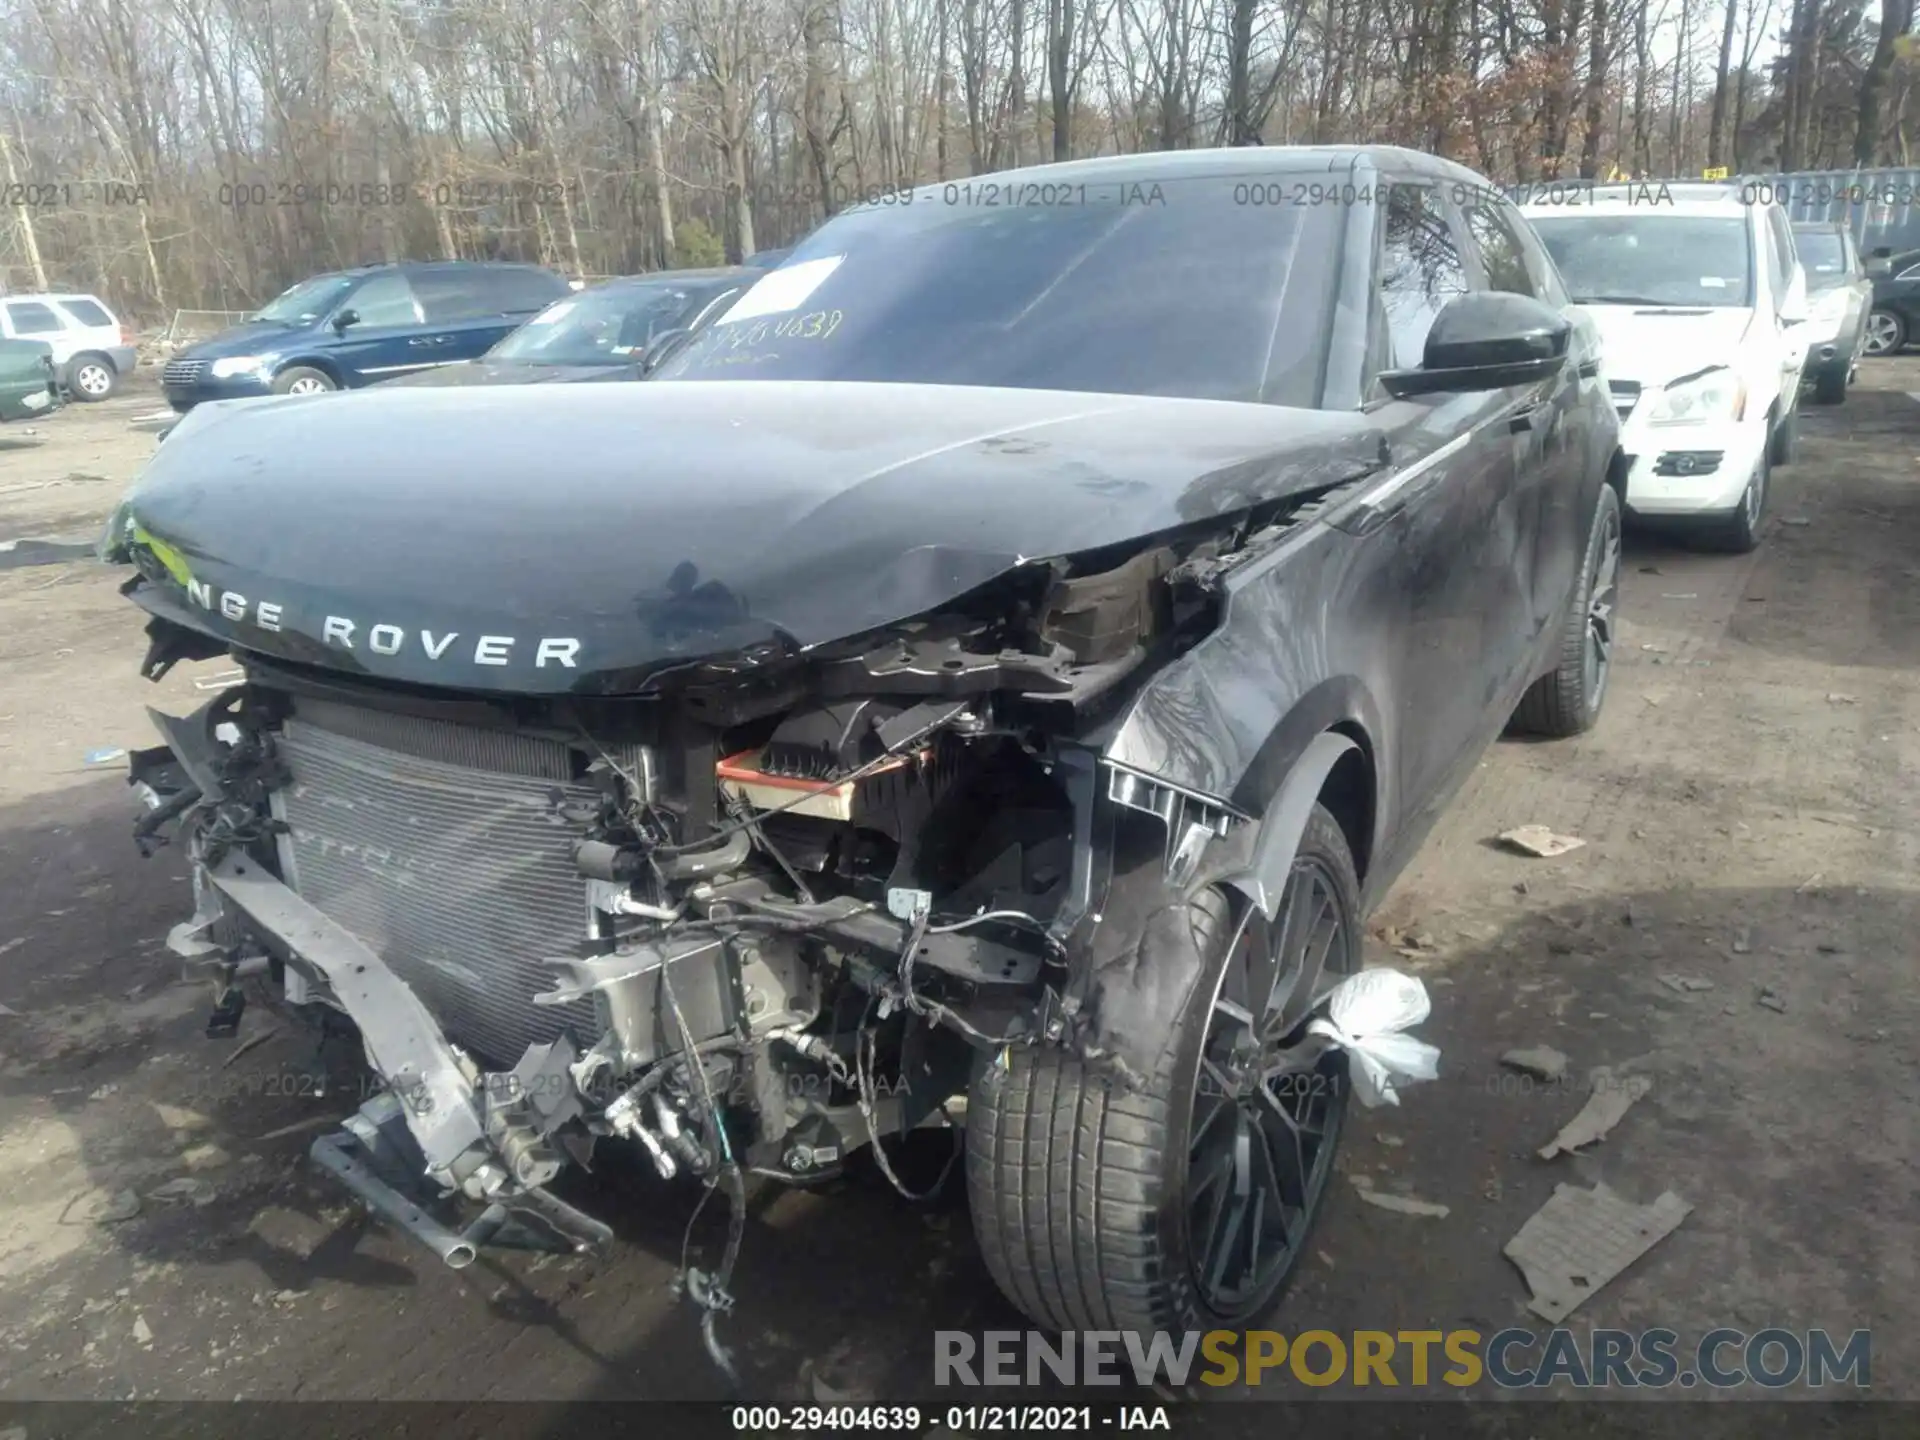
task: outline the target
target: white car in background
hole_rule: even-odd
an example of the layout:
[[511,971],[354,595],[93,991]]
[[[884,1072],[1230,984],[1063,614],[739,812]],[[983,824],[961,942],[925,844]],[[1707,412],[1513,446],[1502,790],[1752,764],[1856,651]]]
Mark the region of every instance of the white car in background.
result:
[[86,294],[32,294],[0,297],[0,337],[41,341],[51,346],[56,376],[62,388],[79,401],[94,402],[108,398],[138,361],[132,333],[100,298]]
[[1573,299],[1592,316],[1602,336],[1602,367],[1622,422],[1621,444],[1630,461],[1626,499],[1630,514],[1688,523],[1708,545],[1750,552],[1758,542],[1772,468],[1791,459],[1807,345],[1807,282],[1785,211],[1732,185],[1634,185],[1580,191],[1580,204],[1537,204],[1521,207],[1555,261]]

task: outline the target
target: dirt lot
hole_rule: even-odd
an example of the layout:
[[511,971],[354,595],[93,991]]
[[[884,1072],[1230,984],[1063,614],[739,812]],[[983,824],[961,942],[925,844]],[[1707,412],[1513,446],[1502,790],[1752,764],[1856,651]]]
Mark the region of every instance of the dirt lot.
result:
[[[1621,652],[1604,723],[1575,744],[1498,746],[1374,923],[1382,953],[1429,981],[1444,1072],[1394,1111],[1358,1112],[1343,1164],[1378,1187],[1451,1207],[1441,1219],[1366,1205],[1343,1179],[1278,1326],[1293,1331],[1538,1325],[1501,1246],[1562,1181],[1603,1181],[1642,1202],[1672,1188],[1695,1208],[1680,1230],[1578,1312],[1576,1326],[1873,1329],[1875,1393],[1920,1398],[1920,1282],[1913,1243],[1920,1101],[1915,864],[1920,842],[1920,401],[1920,360],[1871,365],[1843,411],[1809,413],[1799,463],[1779,473],[1769,534],[1752,558],[1696,556],[1644,538],[1630,543]],[[192,707],[216,662],[152,687],[136,678],[140,628],[109,570],[85,559],[0,568],[0,1374],[0,1398],[691,1398],[724,1393],[671,1282],[695,1192],[624,1173],[598,1175],[575,1197],[617,1218],[619,1245],[602,1259],[488,1258],[456,1274],[359,1214],[303,1163],[313,1124],[352,1102],[288,1092],[309,1051],[287,1025],[226,1067],[233,1045],[200,1038],[207,996],[182,984],[162,941],[188,901],[177,855],[140,860],[126,833],[133,807],[118,765],[88,753],[150,742],[142,706]],[[1017,1326],[984,1276],[960,1198],[916,1211],[878,1183],[851,1182],[834,1195],[771,1192],[756,1199],[725,1333],[755,1387],[785,1398],[926,1393],[934,1329]],[[57,414],[31,443],[0,433],[0,539],[94,531],[154,441],[130,425],[156,405],[151,392]],[[1546,1163],[1533,1154],[1581,1105],[1581,1094],[1502,1082],[1499,1053],[1533,1043],[1651,1077],[1652,1090],[1591,1154]],[[1487,838],[1528,821],[1584,838],[1585,847],[1553,861],[1502,853]],[[279,1023],[256,1008],[245,1034]]]

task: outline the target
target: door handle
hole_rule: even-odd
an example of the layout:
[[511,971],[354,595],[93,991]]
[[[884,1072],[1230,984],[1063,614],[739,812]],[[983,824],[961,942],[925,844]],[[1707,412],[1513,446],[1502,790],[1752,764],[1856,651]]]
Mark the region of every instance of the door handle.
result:
[[425,337],[411,337],[407,343],[412,347],[425,347],[437,343],[434,339]]
[[1599,372],[1599,361],[1595,359],[1588,359],[1580,363],[1577,368],[1578,378],[1587,379],[1597,378]]
[[1535,420],[1549,407],[1542,402],[1525,408],[1509,419],[1509,432],[1516,434],[1532,431],[1535,427]]

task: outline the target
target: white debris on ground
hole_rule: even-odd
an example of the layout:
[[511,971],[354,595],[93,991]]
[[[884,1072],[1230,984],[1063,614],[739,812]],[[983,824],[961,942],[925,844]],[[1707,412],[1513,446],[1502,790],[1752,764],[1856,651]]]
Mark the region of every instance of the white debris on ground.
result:
[[1633,1104],[1652,1088],[1651,1078],[1643,1075],[1620,1076],[1608,1067],[1595,1067],[1589,1078],[1590,1096],[1583,1107],[1538,1154],[1544,1160],[1562,1153],[1569,1153],[1603,1139]]
[[1579,838],[1557,834],[1544,825],[1528,824],[1503,833],[1497,838],[1509,848],[1536,858],[1554,858],[1582,847],[1587,843]]
[[1560,1183],[1549,1201],[1530,1217],[1502,1251],[1521,1269],[1532,1295],[1528,1309],[1550,1322],[1557,1324],[1679,1226],[1693,1208],[1670,1190],[1649,1206],[1635,1206],[1601,1184],[1588,1191]]

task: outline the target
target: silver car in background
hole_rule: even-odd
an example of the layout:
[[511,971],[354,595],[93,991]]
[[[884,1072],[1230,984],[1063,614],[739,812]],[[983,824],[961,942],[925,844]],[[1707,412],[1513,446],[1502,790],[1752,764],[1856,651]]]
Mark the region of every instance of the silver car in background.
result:
[[1832,222],[1801,222],[1793,225],[1796,245],[1805,269],[1808,301],[1808,351],[1803,377],[1818,404],[1843,404],[1866,344],[1868,318],[1872,309],[1873,289],[1855,239],[1846,225]]

